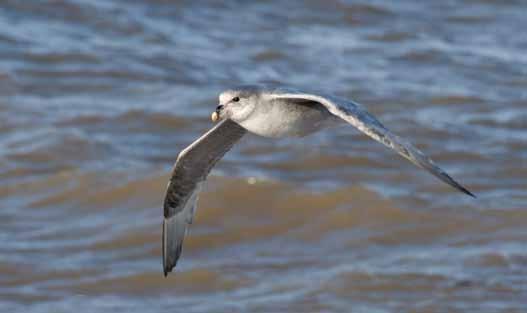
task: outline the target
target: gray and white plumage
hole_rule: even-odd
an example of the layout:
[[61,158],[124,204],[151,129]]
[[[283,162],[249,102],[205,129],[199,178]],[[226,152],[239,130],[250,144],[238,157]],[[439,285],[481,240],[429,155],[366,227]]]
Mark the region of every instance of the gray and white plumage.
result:
[[198,196],[202,183],[216,162],[246,133],[245,129],[229,119],[225,119],[219,123],[180,153],[174,166],[173,172],[167,188],[164,204],[164,215],[162,240],[163,266],[165,276],[175,265],[181,253],[183,241],[188,225],[192,223]]
[[214,165],[247,131],[261,136],[278,138],[283,137],[301,137],[343,121],[352,125],[367,135],[395,151],[416,165],[426,170],[444,182],[464,193],[474,197],[472,193],[458,183],[429,158],[407,141],[394,134],[360,105],[352,101],[328,95],[305,93],[291,89],[272,86],[243,86],[225,91],[219,95],[219,104],[212,118],[221,120],[218,124],[181,152],[178,157],[167,189],[164,203],[163,242],[163,266],[165,276],[174,268],[180,256],[184,237],[193,218],[201,185]]

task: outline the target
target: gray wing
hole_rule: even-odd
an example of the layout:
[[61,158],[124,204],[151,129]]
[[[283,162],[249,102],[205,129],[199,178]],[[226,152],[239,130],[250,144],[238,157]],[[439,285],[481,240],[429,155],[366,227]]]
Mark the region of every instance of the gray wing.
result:
[[216,162],[220,160],[227,151],[245,134],[246,130],[233,121],[228,119],[222,121],[182,151],[179,154],[173,169],[172,175],[168,185],[164,202],[164,215],[162,241],[164,275],[171,271],[176,264],[181,254],[183,241],[188,226],[192,221],[201,185]]
[[424,154],[418,149],[404,139],[394,134],[372,115],[368,112],[360,105],[351,101],[329,96],[320,96],[312,94],[294,93],[277,93],[273,97],[282,99],[305,100],[314,101],[323,105],[332,114],[339,117],[354,126],[367,135],[395,151],[416,165],[426,170],[436,177],[460,191],[470,196],[475,197],[471,192],[457,182],[444,171],[436,165],[434,161]]

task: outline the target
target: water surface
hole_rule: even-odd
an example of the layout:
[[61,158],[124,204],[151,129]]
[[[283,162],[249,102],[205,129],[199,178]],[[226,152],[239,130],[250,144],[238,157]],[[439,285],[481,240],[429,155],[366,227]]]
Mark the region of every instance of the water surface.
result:
[[[522,1],[349,1],[227,2],[207,5],[189,1],[111,1],[89,0],[23,1],[5,0],[0,5],[0,271],[0,307],[4,311],[35,312],[390,312],[524,312],[527,305],[527,66],[526,3]],[[276,140],[247,136],[212,170],[176,272],[165,279],[162,275],[160,244],[163,196],[170,169],[179,151],[212,126],[209,117],[220,91],[232,85],[272,80],[286,82],[300,87],[322,89],[363,103],[396,133],[409,138],[479,197],[475,200],[464,196],[349,127],[339,127],[299,140]]]

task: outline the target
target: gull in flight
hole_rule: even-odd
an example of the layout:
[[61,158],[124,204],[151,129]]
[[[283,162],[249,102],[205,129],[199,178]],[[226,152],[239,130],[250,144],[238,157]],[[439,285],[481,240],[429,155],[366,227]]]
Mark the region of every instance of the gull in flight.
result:
[[355,102],[333,96],[300,92],[296,90],[272,86],[242,86],[222,92],[219,97],[219,103],[212,115],[213,122],[218,122],[215,126],[179,153],[168,185],[164,202],[164,215],[162,241],[164,275],[172,271],[181,254],[184,237],[189,226],[192,222],[197,203],[198,194],[202,185],[211,169],[236,142],[248,132],[267,137],[279,138],[284,137],[302,137],[340,122],[347,122],[375,140],[390,148],[419,167],[426,170],[447,184],[470,196],[476,197],[440,168],[428,157],[407,141],[393,133],[363,107]]

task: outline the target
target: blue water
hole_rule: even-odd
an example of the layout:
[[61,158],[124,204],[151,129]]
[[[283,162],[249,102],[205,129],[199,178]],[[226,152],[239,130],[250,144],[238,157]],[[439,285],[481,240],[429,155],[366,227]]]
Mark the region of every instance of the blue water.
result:
[[[210,312],[523,312],[527,306],[527,231],[527,60],[526,1],[280,1],[211,3],[184,1],[84,1],[78,0],[4,1],[0,4],[0,260],[0,311],[41,312],[162,312],[167,311]],[[276,80],[302,88],[324,90],[362,103],[390,128],[413,142],[479,197],[475,200],[465,197],[349,127],[337,127],[300,140],[271,140],[248,135],[217,166],[203,195],[177,271],[164,280],[160,263],[161,206],[168,175],[179,151],[212,126],[208,117],[217,104],[218,93],[232,85]]]

